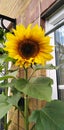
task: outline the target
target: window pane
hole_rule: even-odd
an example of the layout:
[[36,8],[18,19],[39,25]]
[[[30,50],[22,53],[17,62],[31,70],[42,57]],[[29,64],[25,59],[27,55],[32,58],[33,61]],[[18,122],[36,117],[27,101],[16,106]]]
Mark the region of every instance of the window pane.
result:
[[58,70],[57,72],[58,76],[58,85],[64,85],[64,24],[63,26],[56,30],[55,32],[55,36],[56,50],[56,61],[57,65],[60,65],[61,63],[61,66]]

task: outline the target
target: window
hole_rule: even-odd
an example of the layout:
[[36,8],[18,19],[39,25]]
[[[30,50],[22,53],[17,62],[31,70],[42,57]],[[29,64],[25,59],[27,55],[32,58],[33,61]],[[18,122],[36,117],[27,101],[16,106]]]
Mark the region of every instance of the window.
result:
[[59,65],[60,65],[60,67],[58,71],[58,85],[64,85],[64,25],[60,27],[55,31],[55,36],[56,50],[56,64]]
[[[57,98],[61,99],[61,96],[64,101],[64,95],[63,97],[64,93],[64,6],[63,6],[61,7],[57,10],[53,14],[46,18],[45,31],[46,29],[46,35],[49,35],[51,38],[51,44],[55,46],[54,52],[52,54],[54,58],[51,62],[53,65],[61,65],[59,69],[57,71],[55,70],[49,71],[48,69],[47,74],[47,75],[52,78],[53,78],[54,83],[53,86],[53,90],[52,97],[53,99],[57,99]],[[63,92],[60,92],[61,91]]]

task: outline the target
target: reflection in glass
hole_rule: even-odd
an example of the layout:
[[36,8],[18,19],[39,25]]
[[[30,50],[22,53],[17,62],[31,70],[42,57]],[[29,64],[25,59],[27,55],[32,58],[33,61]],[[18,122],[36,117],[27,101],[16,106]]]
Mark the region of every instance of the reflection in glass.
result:
[[55,36],[56,50],[56,64],[58,65],[62,64],[61,65],[57,73],[58,75],[58,85],[64,85],[64,24],[63,26],[56,30],[55,32]]

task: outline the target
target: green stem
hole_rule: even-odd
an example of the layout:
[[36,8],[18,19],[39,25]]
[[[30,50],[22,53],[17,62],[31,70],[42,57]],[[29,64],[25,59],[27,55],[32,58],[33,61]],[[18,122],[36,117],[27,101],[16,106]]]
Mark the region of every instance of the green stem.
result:
[[[7,115],[5,115],[4,118],[4,129],[7,130],[8,130],[7,121]],[[8,69],[8,64],[7,62],[4,66],[5,70],[5,75],[9,73],[7,71]],[[6,87],[4,92],[7,97],[8,95],[8,87],[7,89]],[[4,79],[4,83],[8,83],[8,82],[7,78],[5,81]]]
[[[28,95],[24,95],[24,120],[25,126],[25,130],[29,130],[28,115],[29,115],[28,110],[29,102],[28,104],[29,98],[28,100]],[[25,75],[26,81],[28,78],[28,76],[27,69],[25,69]]]
[[30,76],[28,80],[29,81],[35,72],[35,69]]
[[25,124],[25,130],[29,130],[29,126],[28,119],[28,96],[26,94],[24,97],[25,106],[24,104],[25,109],[24,107],[24,112]]

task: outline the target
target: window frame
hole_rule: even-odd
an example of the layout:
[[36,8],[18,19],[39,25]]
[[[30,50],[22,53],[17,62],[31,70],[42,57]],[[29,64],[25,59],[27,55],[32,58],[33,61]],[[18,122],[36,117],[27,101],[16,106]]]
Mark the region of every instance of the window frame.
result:
[[[46,20],[45,24],[45,28],[46,34],[44,35],[48,35],[51,36],[51,41],[52,45],[55,45],[55,37],[54,39],[55,33],[54,32],[60,27],[63,25],[64,25],[64,5],[62,5],[62,6],[57,8],[54,12],[55,13],[50,13],[51,14],[47,16],[48,13],[46,12],[46,13],[42,15],[44,16],[40,18],[45,18],[45,22]],[[47,70],[46,72],[47,76],[51,77],[53,79],[54,83],[52,87],[52,99],[58,99],[58,91],[57,78],[58,74],[57,76],[57,71],[55,70],[49,71],[51,70]],[[55,48],[54,51],[52,54],[54,57],[55,58],[51,61],[49,62],[52,63],[54,65],[56,65],[56,61]],[[55,6],[56,8],[56,5],[52,6],[54,7]],[[47,11],[50,12],[48,11],[52,9],[50,9]],[[46,15],[46,19],[45,17]]]

